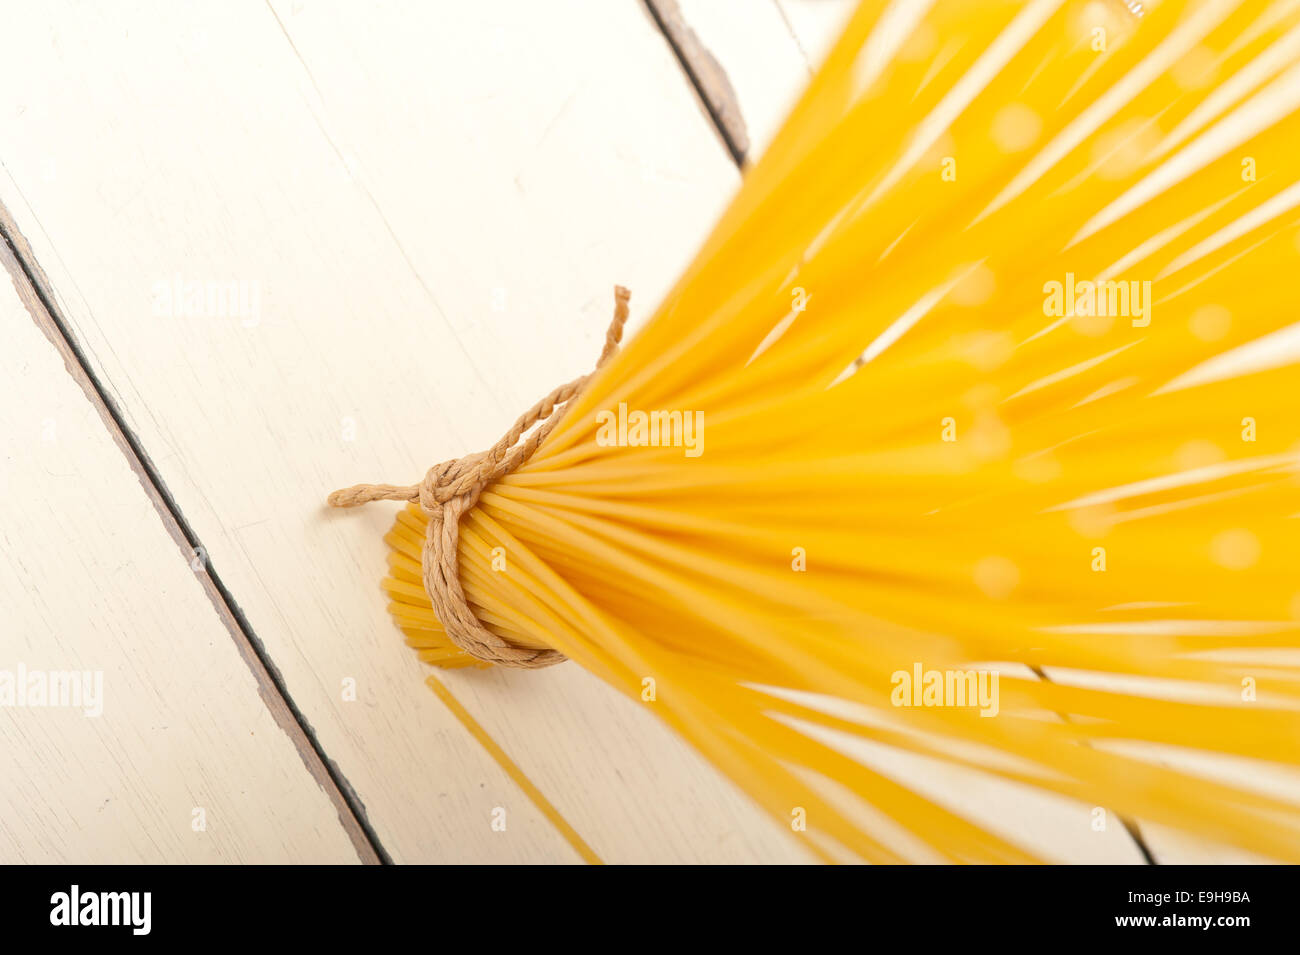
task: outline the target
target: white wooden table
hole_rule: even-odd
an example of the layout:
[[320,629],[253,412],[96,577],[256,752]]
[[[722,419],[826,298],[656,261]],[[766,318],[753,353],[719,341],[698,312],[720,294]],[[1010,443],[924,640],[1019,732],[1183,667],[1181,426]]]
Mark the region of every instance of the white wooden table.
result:
[[[760,152],[852,5],[846,0],[494,0],[420,3],[281,0],[185,4],[140,0],[93,6],[60,2],[10,7],[0,37],[0,226],[13,249],[1,246],[2,398],[0,668],[101,673],[102,715],[69,708],[3,707],[0,719],[0,861],[581,862],[582,854],[423,681],[426,672],[388,620],[380,587],[390,510],[325,513],[327,491],[362,480],[415,480],[430,463],[484,447],[537,395],[587,369],[601,342],[614,282],[633,288],[634,323],[646,317],[739,184],[737,137]],[[599,858],[611,862],[804,862],[803,850],[670,732],[572,664],[537,672],[446,672],[447,689]],[[1142,861],[1123,827],[1094,832],[1089,808],[1013,792],[919,763],[897,771],[1047,856],[1070,861]],[[1201,850],[1177,839],[1166,850],[1193,859]]]

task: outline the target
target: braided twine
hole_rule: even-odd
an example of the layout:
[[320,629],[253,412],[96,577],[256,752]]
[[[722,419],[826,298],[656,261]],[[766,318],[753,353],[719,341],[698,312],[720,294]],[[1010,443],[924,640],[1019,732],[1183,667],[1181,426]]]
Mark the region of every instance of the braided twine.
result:
[[[558,386],[535,404],[489,450],[442,462],[429,469],[422,481],[416,485],[361,484],[332,492],[327,499],[330,506],[348,508],[380,500],[417,501],[429,520],[422,555],[423,582],[435,613],[455,645],[477,659],[507,667],[540,669],[566,660],[557,650],[518,647],[484,627],[469,606],[459,579],[458,558],[459,521],[462,515],[474,507],[484,489],[528,460],[560,421],[568,403],[580,393],[595,372]],[[628,315],[629,290],[615,286],[615,312],[607,332],[604,346],[595,367],[597,371],[617,352]]]

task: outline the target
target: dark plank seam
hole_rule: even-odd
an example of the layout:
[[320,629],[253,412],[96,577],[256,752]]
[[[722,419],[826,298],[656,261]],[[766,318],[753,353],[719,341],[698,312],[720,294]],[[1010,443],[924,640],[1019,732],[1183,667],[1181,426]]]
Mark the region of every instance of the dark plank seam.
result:
[[[1126,831],[1143,857],[1146,865],[1160,865],[1142,834],[1137,822],[1117,814]],[[1030,665],[1029,669],[1041,680],[1045,682],[1053,682],[1041,666]],[[1058,713],[1064,721],[1069,722],[1068,716]]]
[[685,21],[675,0],[642,0],[645,7],[675,55],[735,164],[744,169],[750,145],[747,130],[735,92],[723,68]]
[[260,696],[282,730],[289,736],[312,777],[326,790],[352,843],[363,863],[392,863],[369,821],[363,803],[335,763],[329,759],[308,720],[290,695],[283,678],[234,597],[214,567],[205,548],[168,489],[162,477],[90,363],[67,322],[55,304],[50,284],[7,208],[0,203],[0,260],[38,328],[59,352],[69,373],[98,413],[112,439],[126,457],[164,525],[188,562],[194,554],[203,554],[200,578],[205,592],[257,682]]

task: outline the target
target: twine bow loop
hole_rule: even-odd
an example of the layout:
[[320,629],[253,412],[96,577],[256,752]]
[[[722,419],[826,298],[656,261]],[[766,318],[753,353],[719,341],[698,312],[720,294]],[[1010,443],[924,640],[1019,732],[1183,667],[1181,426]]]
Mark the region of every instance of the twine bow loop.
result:
[[[458,555],[459,523],[461,516],[475,506],[485,488],[529,459],[561,419],[568,403],[580,393],[593,375],[586,375],[552,390],[517,420],[508,432],[488,450],[445,461],[429,469],[420,484],[405,486],[362,484],[330,493],[328,503],[335,507],[352,507],[378,500],[417,501],[429,519],[422,554],[423,579],[432,607],[452,643],[480,660],[514,668],[539,668],[561,662],[566,658],[556,650],[518,647],[484,627],[468,604],[459,580]],[[596,369],[602,367],[618,350],[628,313],[629,290],[615,286],[615,310]]]

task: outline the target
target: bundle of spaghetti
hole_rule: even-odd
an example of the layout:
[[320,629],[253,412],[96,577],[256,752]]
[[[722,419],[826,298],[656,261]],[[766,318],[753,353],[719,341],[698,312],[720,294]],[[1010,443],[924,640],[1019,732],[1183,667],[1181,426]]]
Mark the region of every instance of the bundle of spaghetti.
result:
[[[658,714],[785,826],[806,818],[800,837],[824,860],[1033,861],[1036,851],[923,793],[890,756],[923,757],[1270,857],[1300,861],[1300,524],[1300,394],[1293,376],[1300,353],[1300,121],[1300,5],[1293,2],[1013,0],[865,2],[686,273],[627,347],[597,373],[528,461],[490,486],[460,522],[459,575],[470,606],[489,630],[520,646],[554,648]],[[420,582],[424,513],[410,504],[390,535],[392,613],[427,662],[450,666],[476,662],[446,640]],[[898,687],[920,671],[998,671],[996,714],[967,705],[915,705]],[[609,420],[628,410],[675,412],[700,423],[694,444],[610,439]]]

